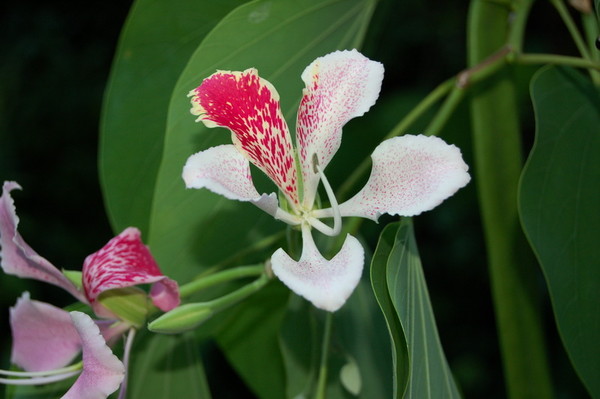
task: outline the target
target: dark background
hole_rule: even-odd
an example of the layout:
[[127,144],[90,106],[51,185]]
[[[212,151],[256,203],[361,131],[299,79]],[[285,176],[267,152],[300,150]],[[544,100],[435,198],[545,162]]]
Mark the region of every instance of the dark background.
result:
[[[21,221],[20,231],[32,247],[59,267],[79,269],[85,256],[101,247],[112,235],[103,207],[97,172],[98,128],[102,99],[118,37],[131,3],[127,1],[80,2],[51,2],[13,1],[0,5],[0,180],[16,180],[25,190],[13,193]],[[445,205],[416,219],[416,227],[425,271],[443,345],[458,383],[467,398],[504,398],[505,394],[481,229],[477,213],[476,190],[473,183]],[[382,126],[391,127],[400,116],[384,112],[388,109],[409,109],[438,84],[465,67],[465,31],[468,2],[456,0],[442,2],[408,0],[400,2],[388,0],[380,3],[363,51],[371,58],[383,62],[386,68],[384,90],[378,103]],[[552,375],[558,398],[586,398],[585,394],[566,357],[556,332],[542,276],[537,274],[541,310],[546,328]],[[39,283],[2,275],[0,281],[1,366],[7,369],[10,350],[8,311],[23,290],[29,290],[33,297],[60,305],[67,304],[71,299],[58,289]],[[537,51],[575,54],[563,25],[546,1],[534,5],[525,48]],[[231,372],[215,348],[209,352],[207,367],[215,398],[246,397],[241,382],[233,383]],[[462,147],[468,164],[473,165],[470,149],[468,107],[462,105],[449,123],[447,139]],[[522,107],[525,152],[533,139],[533,113],[526,93],[527,81],[536,68],[523,68],[517,71],[523,78]]]

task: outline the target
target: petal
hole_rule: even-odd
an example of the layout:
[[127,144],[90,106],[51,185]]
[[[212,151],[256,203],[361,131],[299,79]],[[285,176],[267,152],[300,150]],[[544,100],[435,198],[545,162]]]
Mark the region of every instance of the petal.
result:
[[260,195],[253,184],[248,160],[232,145],[220,145],[197,153],[189,157],[183,170],[183,177],[187,188],[206,188],[229,199],[252,202],[257,206],[273,216],[275,216],[278,206],[277,196],[273,193]]
[[413,216],[432,209],[469,182],[468,167],[463,160],[460,151],[456,146],[446,144],[442,139],[435,137],[406,135],[387,140],[380,144],[372,154],[372,169],[370,177],[364,188],[351,199],[340,205],[341,216],[358,216],[372,219],[376,221],[381,214],[386,213],[393,215]]
[[53,265],[47,260],[36,253],[23,239],[17,230],[19,219],[16,214],[14,203],[10,193],[14,189],[22,189],[16,182],[4,182],[2,194],[0,198],[0,243],[1,249],[0,254],[1,260],[0,264],[5,273],[27,278],[31,278],[49,283],[60,287],[71,293],[74,297],[83,302],[87,302],[84,295],[79,291],[75,285],[71,282]]
[[72,322],[80,337],[82,343],[83,359],[83,370],[74,384],[61,399],[105,399],[112,393],[116,391],[123,380],[125,375],[125,369],[123,364],[112,352],[101,335],[98,327],[92,319],[87,315],[83,313],[74,311],[70,313]]
[[383,77],[383,64],[370,60],[355,50],[350,51],[337,51],[317,59],[304,70],[302,78],[306,85],[298,112],[297,125],[297,139],[304,186],[304,204],[309,210],[312,206],[319,180],[313,168],[313,158],[315,154],[323,170],[337,151],[341,143],[342,128],[350,119],[363,115],[374,104],[378,97]]
[[218,126],[228,128],[232,133],[233,143],[246,158],[269,176],[293,204],[298,204],[297,177],[292,145],[288,128],[280,108],[279,95],[273,86],[267,81],[259,77],[256,69],[248,69],[242,72],[219,71],[204,80],[200,86],[189,93],[192,98],[192,114],[199,115],[197,121],[201,121],[208,127]]
[[179,304],[179,295],[177,283],[163,275],[149,250],[141,241],[141,234],[138,229],[130,227],[126,229],[120,234],[112,239],[101,249],[95,253],[90,255],[85,259],[83,267],[83,284],[86,295],[97,314],[104,317],[112,317],[112,314],[95,300],[104,290],[127,287],[142,284],[161,283],[160,294],[156,301],[152,298],[155,305],[164,311],[168,311]]
[[305,298],[318,308],[333,312],[339,309],[353,292],[360,280],[364,262],[364,251],[357,239],[348,234],[340,251],[330,260],[325,259],[320,253],[314,242],[309,227],[303,227],[303,250],[300,260],[296,262],[280,248],[273,254],[271,259],[273,272],[284,284],[297,294]]
[[79,336],[71,321],[69,313],[52,305],[37,301],[31,300],[28,293],[24,293],[18,300],[15,306],[10,309],[10,322],[13,338],[11,361],[15,364],[27,371],[33,372],[50,370],[65,367],[79,354],[81,347]]

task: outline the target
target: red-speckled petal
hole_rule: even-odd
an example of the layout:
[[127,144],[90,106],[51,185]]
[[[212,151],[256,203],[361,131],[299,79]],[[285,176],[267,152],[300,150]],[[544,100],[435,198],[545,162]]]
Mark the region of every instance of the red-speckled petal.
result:
[[348,234],[340,251],[330,260],[325,259],[320,253],[313,240],[309,227],[303,226],[303,248],[301,257],[299,261],[294,261],[283,249],[279,249],[273,254],[271,259],[273,272],[284,284],[297,294],[305,298],[318,308],[333,312],[337,310],[343,305],[359,283],[361,277],[364,261],[364,251],[357,239]]
[[197,120],[202,122],[208,127],[218,126],[228,128],[232,133],[233,142],[246,158],[270,177],[294,205],[298,204],[297,177],[292,145],[288,128],[281,112],[278,93],[269,82],[259,77],[256,69],[248,69],[242,72],[219,71],[204,80],[200,86],[189,93],[192,98],[192,114],[199,116]]
[[355,50],[350,51],[337,51],[317,59],[306,68],[302,75],[302,79],[306,84],[298,113],[296,133],[304,187],[304,205],[308,208],[312,207],[320,177],[315,172],[313,166],[313,157],[316,156],[321,167],[325,169],[341,144],[342,128],[350,119],[363,115],[377,100],[380,90],[384,70],[382,64],[370,60]]
[[375,150],[372,155],[372,170],[369,180],[362,190],[339,207],[342,216],[358,216],[372,219],[376,221],[381,214],[386,213],[393,215],[413,216],[432,209],[469,182],[468,167],[463,160],[459,149],[453,145],[446,144],[442,139],[435,137],[405,135],[384,141]]
[[182,176],[187,188],[206,188],[229,199],[251,202],[274,217],[278,207],[278,201],[275,193],[260,195],[253,184],[248,160],[232,145],[220,145],[197,153],[189,157],[184,167]]
[[46,282],[63,288],[76,298],[85,303],[87,302],[85,297],[72,282],[67,279],[58,269],[47,260],[36,253],[22,238],[17,229],[19,223],[19,219],[16,213],[14,202],[10,194],[12,190],[21,188],[16,182],[4,182],[2,194],[0,198],[0,254],[1,260],[0,264],[5,273],[15,275],[21,277],[34,279]]
[[80,337],[82,344],[83,370],[74,384],[61,399],[105,399],[111,394],[117,390],[125,377],[125,367],[121,361],[115,356],[107,345],[99,330],[98,326],[94,322],[89,316],[81,312],[70,312],[70,317],[74,326]]
[[179,304],[179,295],[177,283],[163,275],[149,250],[141,241],[139,229],[129,227],[120,234],[112,239],[101,249],[95,253],[90,255],[85,259],[83,269],[83,282],[84,290],[88,299],[99,316],[109,317],[113,315],[95,300],[104,290],[161,282],[160,298],[153,303],[164,311],[170,310]]
[[30,372],[45,371],[65,367],[79,354],[81,347],[79,336],[73,325],[68,312],[46,303],[30,300],[29,293],[24,293],[18,300],[15,306],[10,309],[10,322],[13,339],[11,362]]

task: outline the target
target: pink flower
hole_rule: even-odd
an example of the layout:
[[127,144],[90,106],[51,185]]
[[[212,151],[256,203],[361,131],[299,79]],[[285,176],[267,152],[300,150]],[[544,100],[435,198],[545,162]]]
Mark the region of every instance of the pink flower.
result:
[[[296,149],[293,144],[279,105],[279,95],[271,83],[259,77],[256,68],[243,71],[219,71],[204,80],[200,86],[190,92],[193,114],[208,127],[225,127],[231,131],[233,144],[213,147],[190,156],[182,172],[187,188],[206,188],[230,199],[251,202],[277,219],[301,229],[303,240],[302,255],[297,262],[282,249],[278,249],[271,257],[273,271],[285,285],[323,310],[335,311],[343,305],[360,280],[364,261],[364,251],[357,239],[348,234],[339,253],[329,260],[321,255],[312,238],[312,228],[332,237],[340,234],[342,216],[365,217],[376,221],[381,214],[412,216],[433,208],[469,182],[470,178],[459,149],[435,137],[405,135],[382,142],[372,154],[373,167],[368,182],[354,197],[339,205],[323,172],[341,145],[342,127],[351,119],[364,114],[377,101],[383,77],[383,66],[354,50],[335,52],[316,59],[304,71],[301,77],[305,84],[296,122]],[[252,181],[249,162],[253,163],[273,181],[286,198],[288,211],[280,207],[275,193],[259,195]],[[315,200],[320,181],[331,204],[327,209],[316,209]],[[333,218],[333,228],[322,222],[322,218]]]
[[[99,296],[105,291],[143,284],[153,284],[149,296],[155,306],[166,312],[179,305],[179,295],[177,283],[163,275],[147,247],[142,243],[139,230],[130,227],[112,239],[103,248],[84,259],[81,289],[47,260],[36,253],[23,239],[17,229],[19,221],[10,192],[20,186],[14,182],[5,182],[0,200],[0,265],[7,274],[44,281],[64,289],[80,301],[91,306],[97,315],[111,320],[94,322],[89,316],[79,312],[70,313],[46,303],[31,300],[26,293],[11,310],[10,321],[13,334],[12,362],[29,372],[47,371],[66,367],[83,349],[83,371],[75,384],[65,397],[92,398],[106,397],[117,389],[125,374],[125,367],[111,352],[105,342],[120,335],[132,326],[125,322],[115,323],[119,318],[101,303]],[[88,392],[89,396],[84,395],[71,392]]]

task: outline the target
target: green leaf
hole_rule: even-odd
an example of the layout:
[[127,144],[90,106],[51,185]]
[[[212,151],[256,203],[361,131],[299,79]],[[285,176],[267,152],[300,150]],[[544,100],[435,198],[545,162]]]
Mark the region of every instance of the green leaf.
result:
[[114,230],[118,232],[128,226],[136,226],[147,233],[153,193],[162,152],[169,98],[178,77],[190,56],[207,33],[231,10],[241,4],[243,0],[221,0],[217,2],[204,0],[185,0],[175,1],[137,0],[133,6],[122,32],[106,92],[102,113],[99,161],[101,179],[106,207]]
[[394,398],[399,398],[403,396],[407,385],[410,372],[408,350],[406,339],[399,316],[393,303],[388,289],[387,276],[387,270],[388,260],[395,243],[396,234],[398,230],[399,223],[386,225],[380,236],[371,264],[371,282],[374,293],[386,321],[392,344],[393,376],[393,382]]
[[558,328],[573,365],[593,397],[600,397],[600,380],[597,375],[600,368],[600,348],[598,344],[600,320],[598,309],[598,290],[600,286],[598,233],[600,229],[600,214],[597,209],[600,202],[600,107],[600,94],[597,88],[580,74],[572,69],[550,67],[543,69],[536,74],[531,85],[531,94],[534,105],[537,125],[535,143],[522,175],[519,200],[520,212],[523,226],[538,258],[547,281]]
[[211,397],[200,356],[200,346],[194,336],[190,334],[186,334],[170,336],[149,333],[143,330],[134,342],[131,364],[129,366],[130,383],[129,384],[127,398],[166,399],[178,398],[195,399],[207,399]]
[[[402,342],[400,338],[404,335],[408,349],[409,374],[404,395],[402,391],[402,383],[407,371],[396,369],[398,384],[394,397],[419,398],[461,398],[446,360],[438,335],[434,317],[417,248],[411,218],[403,218],[401,222],[386,227],[379,242],[374,258],[372,267],[376,268],[373,285],[384,310],[392,338]],[[381,274],[383,260],[386,254],[385,275],[389,298],[395,310],[400,325],[399,327],[390,311]],[[397,361],[406,359],[402,345],[395,347]],[[390,237],[398,229],[390,251]]]

